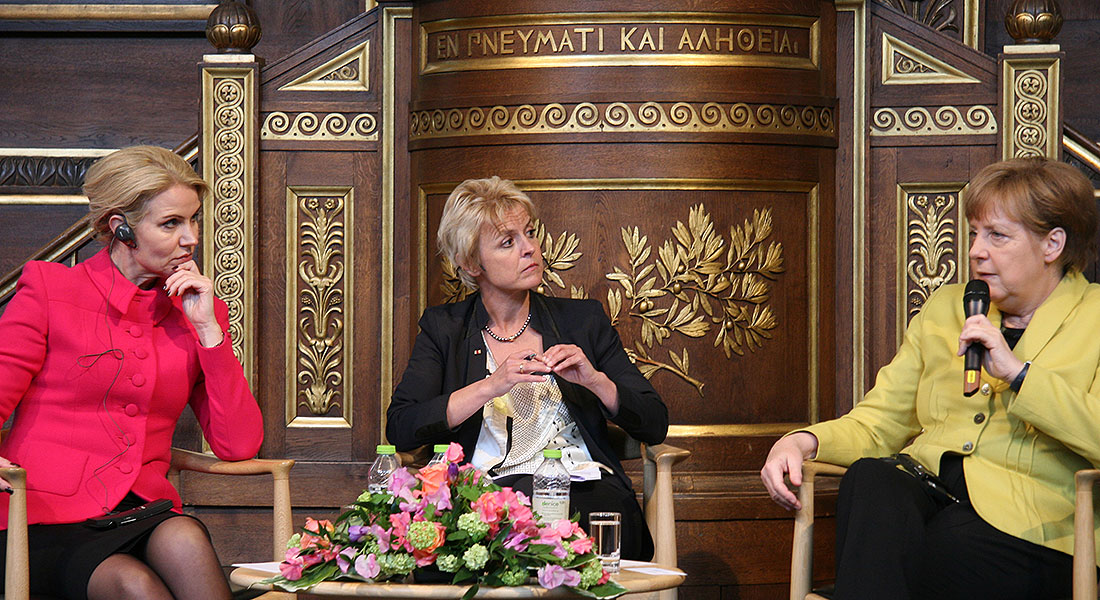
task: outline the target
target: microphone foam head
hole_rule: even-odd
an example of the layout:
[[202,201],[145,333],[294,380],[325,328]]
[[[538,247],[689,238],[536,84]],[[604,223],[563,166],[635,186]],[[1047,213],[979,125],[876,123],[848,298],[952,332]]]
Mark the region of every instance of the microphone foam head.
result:
[[979,279],[968,281],[963,296],[963,304],[965,313],[967,317],[977,314],[987,314],[990,302],[989,287],[987,283]]
[[965,287],[964,296],[969,296],[976,295],[980,297],[988,298],[989,294],[989,285],[984,281],[979,279],[975,279],[968,282]]

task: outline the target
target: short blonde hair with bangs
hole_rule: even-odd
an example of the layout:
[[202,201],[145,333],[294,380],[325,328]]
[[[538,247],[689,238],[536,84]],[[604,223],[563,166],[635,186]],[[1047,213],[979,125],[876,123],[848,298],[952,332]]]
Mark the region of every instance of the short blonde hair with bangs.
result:
[[89,200],[89,213],[96,239],[106,243],[114,236],[108,221],[114,215],[122,215],[131,226],[135,226],[146,216],[148,200],[176,185],[182,185],[194,189],[202,203],[208,193],[209,186],[182,157],[169,150],[154,146],[133,146],[118,150],[102,158],[92,165],[86,173],[83,191]]
[[484,224],[500,224],[505,214],[517,207],[522,207],[533,221],[537,216],[536,208],[528,196],[516,187],[514,183],[496,176],[484,179],[468,179],[457,186],[449,196],[444,207],[437,234],[439,252],[456,267],[456,272],[462,283],[471,289],[478,289],[477,283],[462,266],[478,263],[481,229]]
[[1097,254],[1097,229],[1100,222],[1092,185],[1082,173],[1068,164],[1040,157],[1027,157],[998,162],[985,167],[972,179],[965,200],[965,212],[968,220],[983,217],[997,211],[1019,223],[1038,236],[1044,236],[1055,228],[1062,228],[1066,233],[1065,247],[1058,260],[1065,274],[1072,270],[1083,271],[1091,265]]

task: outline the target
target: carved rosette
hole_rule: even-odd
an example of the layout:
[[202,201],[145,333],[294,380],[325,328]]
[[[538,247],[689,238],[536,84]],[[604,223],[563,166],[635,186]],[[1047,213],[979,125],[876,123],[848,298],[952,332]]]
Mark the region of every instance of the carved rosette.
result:
[[634,104],[618,102],[596,104],[583,102],[575,104],[560,104],[477,107],[413,111],[410,120],[410,137],[414,140],[472,136],[519,134],[638,133],[658,132],[703,134],[710,133],[761,133],[810,135],[836,137],[832,109],[828,107],[714,102],[698,103],[677,102],[673,103],[649,102]]
[[1048,115],[1046,106],[1047,84],[1046,73],[1034,69],[1017,72],[1013,87],[1015,96],[1013,137],[1014,145],[1013,157],[1034,156],[1044,156],[1047,143],[1046,134]]
[[288,197],[289,231],[297,235],[296,247],[291,257],[297,264],[296,273],[287,273],[295,283],[289,321],[298,324],[291,346],[296,356],[297,370],[289,387],[292,395],[287,404],[288,423],[292,425],[331,425],[351,427],[350,365],[346,363],[345,352],[351,332],[350,308],[345,301],[350,285],[350,277],[346,268],[346,258],[350,249],[345,237],[351,212],[350,189],[330,189],[290,188]]

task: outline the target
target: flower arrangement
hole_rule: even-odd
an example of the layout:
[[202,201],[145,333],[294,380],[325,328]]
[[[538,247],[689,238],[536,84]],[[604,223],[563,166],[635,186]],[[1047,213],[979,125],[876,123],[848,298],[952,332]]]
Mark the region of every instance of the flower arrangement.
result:
[[279,575],[263,581],[290,592],[304,590],[324,581],[345,579],[372,582],[401,581],[412,575],[415,579],[435,572],[447,578],[453,584],[471,584],[463,598],[472,598],[481,586],[514,586],[526,584],[533,575],[540,586],[550,589],[565,585],[584,597],[615,598],[627,590],[610,579],[593,550],[593,541],[572,519],[540,524],[525,494],[497,485],[470,464],[460,464],[464,456],[460,445],[451,443],[444,462],[426,466],[415,474],[403,468],[397,470],[388,489],[382,493],[365,492],[333,522],[308,518],[302,531],[290,538]]

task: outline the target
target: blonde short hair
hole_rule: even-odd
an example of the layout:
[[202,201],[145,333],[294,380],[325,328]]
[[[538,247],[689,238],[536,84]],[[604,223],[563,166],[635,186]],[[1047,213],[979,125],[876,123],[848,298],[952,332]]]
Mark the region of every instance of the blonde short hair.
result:
[[1019,223],[1040,237],[1060,226],[1066,233],[1065,247],[1058,260],[1064,274],[1072,270],[1083,271],[1095,260],[1097,252],[1096,234],[1100,220],[1091,184],[1081,172],[1068,164],[1040,157],[1030,157],[1007,160],[986,166],[972,179],[965,201],[965,211],[967,219],[981,218],[993,211],[1000,211],[1007,217]]
[[133,146],[118,150],[100,159],[90,167],[86,174],[83,190],[89,201],[89,212],[96,238],[105,243],[114,235],[108,220],[114,215],[121,215],[133,227],[146,215],[148,200],[176,185],[188,186],[195,190],[201,202],[208,193],[209,186],[182,157],[166,149],[154,146]]
[[461,266],[475,264],[478,260],[481,227],[488,223],[499,224],[507,213],[518,207],[522,207],[533,221],[537,216],[536,208],[527,195],[516,187],[511,181],[492,176],[486,179],[469,179],[458,185],[449,196],[444,207],[437,234],[439,252],[453,264],[462,283],[471,289],[477,289],[477,282]]

